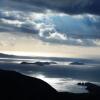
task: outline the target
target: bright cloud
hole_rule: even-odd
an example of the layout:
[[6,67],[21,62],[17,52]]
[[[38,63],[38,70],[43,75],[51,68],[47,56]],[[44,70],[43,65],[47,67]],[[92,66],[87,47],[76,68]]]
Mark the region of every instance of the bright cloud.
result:
[[13,34],[19,35],[20,36],[22,34],[27,35],[25,34],[30,34],[30,36],[38,39],[42,41],[47,43],[58,44],[70,45],[87,46],[100,46],[100,44],[96,41],[99,41],[100,39],[100,27],[99,29],[100,21],[100,17],[96,15],[86,14],[74,15],[70,15],[62,13],[53,12],[52,10],[47,10],[47,11],[43,13],[37,12],[33,12],[31,11],[27,13],[23,12],[25,11],[21,11],[7,10],[1,9],[0,12],[0,31],[3,32],[10,32]]

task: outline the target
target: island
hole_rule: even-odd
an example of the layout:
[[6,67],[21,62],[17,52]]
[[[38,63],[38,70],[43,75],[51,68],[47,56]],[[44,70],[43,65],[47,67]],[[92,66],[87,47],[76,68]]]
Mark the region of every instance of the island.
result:
[[85,63],[81,62],[71,62],[70,65],[85,65]]
[[42,62],[38,61],[33,63],[27,62],[21,62],[21,64],[34,64],[40,66],[49,65],[53,64],[53,65],[58,63],[54,62]]

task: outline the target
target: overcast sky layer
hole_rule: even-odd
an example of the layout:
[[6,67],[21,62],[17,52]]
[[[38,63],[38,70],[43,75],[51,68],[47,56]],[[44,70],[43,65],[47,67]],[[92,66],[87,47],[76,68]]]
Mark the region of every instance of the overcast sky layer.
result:
[[5,51],[28,52],[36,53],[36,52],[41,55],[45,54],[49,56],[66,56],[64,57],[71,56],[91,56],[95,57],[100,56],[99,52],[100,50],[100,1],[98,0],[0,0],[0,50],[1,52]]

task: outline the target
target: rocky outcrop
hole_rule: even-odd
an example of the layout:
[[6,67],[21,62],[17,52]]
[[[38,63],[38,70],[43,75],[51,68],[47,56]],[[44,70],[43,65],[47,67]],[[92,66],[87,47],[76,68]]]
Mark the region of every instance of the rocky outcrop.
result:
[[94,94],[100,94],[100,86],[98,86],[94,84],[87,82],[85,83],[81,82],[83,83],[78,83],[78,85],[85,86],[86,86],[86,90],[87,89],[89,93]]
[[[13,71],[8,71],[0,70],[0,97],[3,96],[3,98],[6,98],[10,100],[10,98],[14,98],[12,99],[15,100],[16,97],[18,99],[16,100],[20,100],[22,97],[22,100],[32,100],[30,99],[35,100],[41,100],[39,99],[47,100],[51,98],[51,100],[54,96],[55,94],[56,96],[57,91],[48,84],[45,82],[39,79],[33,78],[34,77],[29,77]],[[5,99],[1,99],[3,100]]]

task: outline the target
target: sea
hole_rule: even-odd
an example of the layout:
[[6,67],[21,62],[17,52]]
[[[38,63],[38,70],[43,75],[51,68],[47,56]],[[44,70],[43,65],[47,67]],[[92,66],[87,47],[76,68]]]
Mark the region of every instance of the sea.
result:
[[[64,92],[81,93],[85,93],[89,92],[87,91],[85,86],[81,86],[77,85],[78,83],[83,82],[90,82],[95,84],[100,85],[100,64],[99,60],[95,60],[76,58],[61,58],[47,57],[45,58],[41,57],[27,58],[19,57],[21,58],[14,57],[16,58],[7,57],[9,58],[3,57],[5,58],[0,58],[0,69],[9,70],[11,70],[19,72],[25,75],[38,78],[48,83],[49,84],[58,91],[60,92]],[[48,62],[49,62],[49,64],[45,64],[41,65],[35,63],[37,62],[41,63]],[[76,62],[80,64],[75,64]],[[24,62],[26,63],[23,63]]]

